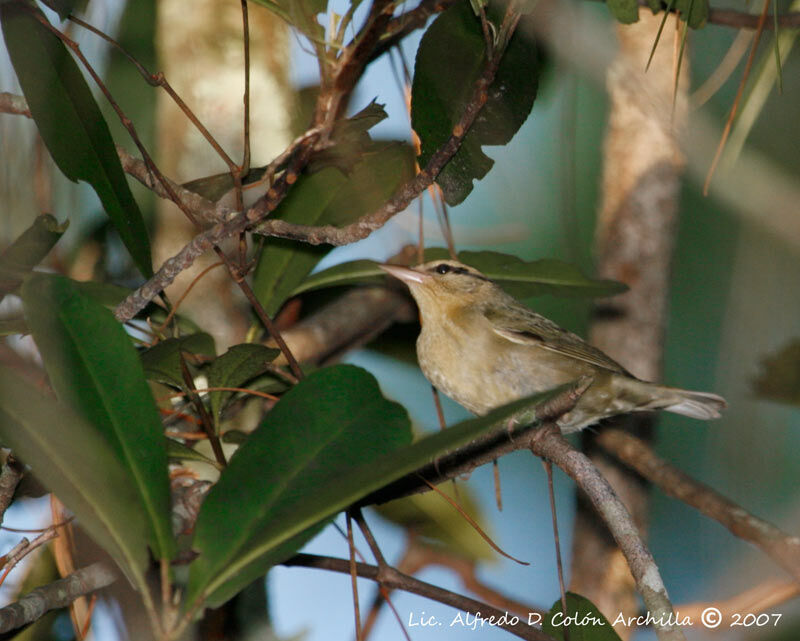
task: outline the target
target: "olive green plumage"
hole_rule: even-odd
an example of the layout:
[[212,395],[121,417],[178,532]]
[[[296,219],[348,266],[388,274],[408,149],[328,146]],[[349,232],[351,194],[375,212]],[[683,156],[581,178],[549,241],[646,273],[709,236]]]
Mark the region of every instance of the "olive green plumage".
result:
[[411,268],[383,265],[383,269],[407,284],[420,309],[422,329],[417,342],[418,359],[423,373],[434,386],[474,413],[481,415],[510,401],[589,376],[594,380],[573,410],[558,420],[563,432],[577,431],[606,417],[634,411],[662,409],[704,420],[718,418],[726,405],[725,400],[714,394],[682,390],[639,380],[601,351],[520,303],[475,269],[452,260],[437,260]]

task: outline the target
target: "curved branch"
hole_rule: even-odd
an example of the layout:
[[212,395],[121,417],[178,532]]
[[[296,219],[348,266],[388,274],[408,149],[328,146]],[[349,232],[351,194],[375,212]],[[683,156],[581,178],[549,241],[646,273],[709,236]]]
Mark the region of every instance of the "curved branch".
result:
[[695,508],[707,516],[719,522],[736,536],[755,545],[800,582],[800,538],[787,534],[772,524],[751,514],[710,487],[692,478],[655,454],[646,443],[632,435],[617,429],[610,429],[599,434],[597,441],[603,448],[669,495]]

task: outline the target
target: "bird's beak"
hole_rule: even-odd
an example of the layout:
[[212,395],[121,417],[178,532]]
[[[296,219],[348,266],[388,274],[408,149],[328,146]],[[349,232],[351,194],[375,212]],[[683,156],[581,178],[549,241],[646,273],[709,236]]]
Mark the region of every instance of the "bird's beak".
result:
[[424,284],[430,277],[428,274],[406,267],[388,264],[379,264],[378,266],[383,270],[407,284]]

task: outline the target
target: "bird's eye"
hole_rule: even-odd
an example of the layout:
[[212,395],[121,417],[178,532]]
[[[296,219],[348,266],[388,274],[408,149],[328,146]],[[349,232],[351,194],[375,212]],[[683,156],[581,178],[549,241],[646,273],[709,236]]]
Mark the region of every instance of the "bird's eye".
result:
[[443,275],[451,271],[451,266],[444,263],[438,265],[435,269],[436,273]]

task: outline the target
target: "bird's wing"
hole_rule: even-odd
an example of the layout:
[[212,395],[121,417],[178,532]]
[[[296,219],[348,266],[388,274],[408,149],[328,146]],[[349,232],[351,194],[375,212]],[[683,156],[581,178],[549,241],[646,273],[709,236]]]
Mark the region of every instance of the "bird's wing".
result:
[[586,342],[578,336],[560,327],[555,323],[525,307],[515,305],[511,307],[502,306],[484,310],[483,312],[495,333],[505,339],[515,343],[534,346],[554,352],[564,356],[583,361],[591,365],[622,374],[631,375],[622,366],[604,353]]

